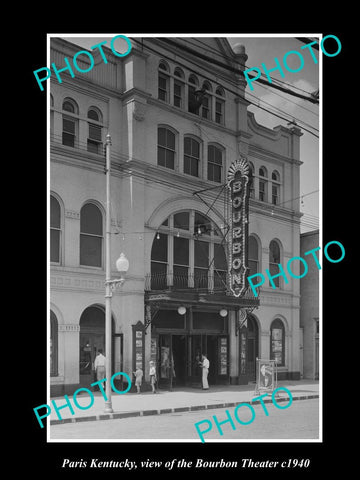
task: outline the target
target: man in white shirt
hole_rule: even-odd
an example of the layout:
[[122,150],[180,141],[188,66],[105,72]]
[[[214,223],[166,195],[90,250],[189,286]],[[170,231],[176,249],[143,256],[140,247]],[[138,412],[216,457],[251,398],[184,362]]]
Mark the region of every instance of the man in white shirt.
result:
[[202,360],[201,364],[202,368],[202,388],[206,390],[209,389],[208,379],[208,375],[210,363],[208,359],[207,358],[206,354],[203,354],[202,356]]
[[97,380],[99,381],[105,378],[106,368],[105,370],[106,362],[106,358],[103,354],[103,353],[102,349],[98,349],[97,355],[94,362],[94,368],[96,372]]

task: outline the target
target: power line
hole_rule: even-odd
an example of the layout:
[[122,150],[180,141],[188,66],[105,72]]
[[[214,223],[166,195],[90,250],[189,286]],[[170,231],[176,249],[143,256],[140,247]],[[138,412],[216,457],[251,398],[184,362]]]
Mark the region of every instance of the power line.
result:
[[[192,43],[190,40],[196,40],[199,44],[203,45],[202,48],[210,53],[213,53],[232,62],[234,61],[234,59],[222,53],[219,53],[219,51],[209,45],[206,44],[198,38],[197,37],[193,37],[191,38],[187,38],[187,41],[195,47],[198,47],[198,45]],[[273,78],[274,77],[269,76],[273,82],[278,82],[287,86],[303,92],[311,96],[311,92],[309,92],[294,85],[292,85],[282,80]],[[248,69],[250,69],[254,68],[247,65],[244,66]],[[295,38],[297,37],[293,37],[291,38]]]
[[[161,40],[173,46],[175,46],[195,56],[205,60],[208,62],[221,67],[236,74],[244,76],[244,72],[239,69],[223,63],[214,59],[210,59],[205,55],[202,54],[191,48],[176,42],[169,38],[161,38]],[[308,97],[290,90],[274,83],[270,84],[268,81],[264,80],[261,77],[256,80],[260,83],[263,83],[271,86],[284,92],[315,104],[318,104],[318,100],[313,97]],[[249,78],[254,78],[254,76],[249,75]]]
[[[165,58],[172,62],[175,61],[171,57],[147,45],[145,45],[138,41],[133,39],[137,43],[139,43],[142,47],[147,49],[157,54],[161,58]],[[279,118],[289,123],[289,119],[283,117],[260,106],[248,99],[247,102],[262,110],[266,111],[266,112]],[[199,74],[198,71],[193,69],[187,65],[185,65],[178,60],[176,60],[176,63],[186,69],[192,72],[192,73]],[[240,97],[239,93],[234,91],[226,86],[222,86],[225,90],[237,97]],[[317,138],[319,138],[318,136],[306,128],[304,127],[300,127],[305,131],[309,133]],[[213,79],[203,74],[201,74],[202,77],[212,82],[213,82]],[[206,70],[203,66],[202,68]],[[193,63],[195,62],[190,62]]]

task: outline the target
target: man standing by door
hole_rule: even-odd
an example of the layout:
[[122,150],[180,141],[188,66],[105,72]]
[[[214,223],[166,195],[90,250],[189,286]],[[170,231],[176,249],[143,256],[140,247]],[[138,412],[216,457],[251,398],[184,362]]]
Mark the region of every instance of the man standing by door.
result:
[[103,353],[102,349],[98,349],[97,355],[94,362],[94,368],[96,373],[97,381],[99,381],[105,378],[106,371],[105,367],[106,363],[106,358],[103,354]]
[[208,375],[210,363],[208,359],[207,358],[206,354],[202,354],[202,361],[200,365],[201,365],[202,369],[202,389],[206,390],[209,389],[208,379]]

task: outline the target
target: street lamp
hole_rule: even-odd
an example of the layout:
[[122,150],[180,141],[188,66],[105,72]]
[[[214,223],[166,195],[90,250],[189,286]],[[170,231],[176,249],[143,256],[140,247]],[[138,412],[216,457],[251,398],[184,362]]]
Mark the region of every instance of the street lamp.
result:
[[107,134],[106,141],[106,223],[105,268],[105,339],[106,361],[106,388],[105,413],[112,413],[111,386],[110,378],[112,361],[111,342],[112,325],[111,318],[111,303],[112,293],[117,286],[122,286],[125,280],[124,276],[128,270],[129,266],[129,262],[123,252],[116,262],[116,267],[120,274],[120,278],[112,280],[111,277],[111,204],[110,187],[111,165],[110,151],[111,139],[110,134]]

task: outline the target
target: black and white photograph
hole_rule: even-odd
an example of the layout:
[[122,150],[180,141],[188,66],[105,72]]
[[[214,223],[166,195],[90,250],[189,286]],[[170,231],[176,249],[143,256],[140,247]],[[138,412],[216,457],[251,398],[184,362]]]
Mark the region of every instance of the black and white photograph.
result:
[[324,372],[339,368],[333,336],[327,344],[324,333],[339,327],[339,316],[332,315],[329,294],[342,276],[351,254],[343,229],[336,229],[336,211],[325,202],[326,193],[334,206],[337,193],[335,160],[326,144],[331,128],[324,129],[334,98],[324,94],[325,86],[337,81],[331,68],[349,48],[340,31],[291,29],[286,33],[240,33],[227,33],[161,33],[119,33],[106,29],[104,33],[46,32],[44,50],[32,64],[33,93],[43,99],[45,121],[41,124],[47,186],[42,190],[46,220],[41,240],[46,248],[46,317],[42,325],[41,377],[27,414],[45,449],[51,453],[57,471],[103,470],[121,473],[169,471],[242,471],[310,472],[320,468],[314,454],[326,447]]
[[[278,384],[290,390],[294,400],[286,411],[271,404],[268,418],[255,401],[256,420],[247,426],[231,423],[218,429],[214,422],[205,441],[292,440],[321,440],[321,406],[319,286],[320,271],[318,267],[320,214],[319,205],[321,166],[319,155],[320,117],[319,113],[320,37],[187,35],[179,36],[48,36],[51,68],[35,73],[40,88],[48,81],[50,235],[49,240],[50,269],[49,300],[50,414],[44,409],[37,412],[48,425],[48,440],[200,441],[194,424],[211,415],[223,420],[227,406],[253,401],[257,358],[275,360]],[[270,386],[264,364],[259,371],[264,387]],[[331,38],[320,45],[339,49],[338,43]],[[238,411],[240,421],[249,421],[249,412]],[[309,413],[304,424],[303,409]]]

